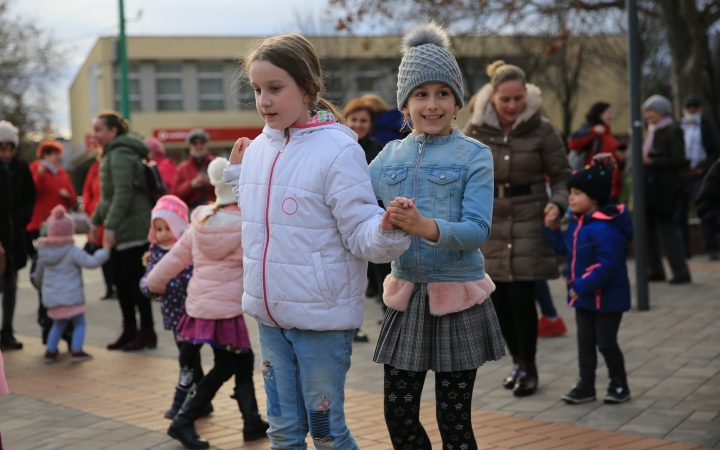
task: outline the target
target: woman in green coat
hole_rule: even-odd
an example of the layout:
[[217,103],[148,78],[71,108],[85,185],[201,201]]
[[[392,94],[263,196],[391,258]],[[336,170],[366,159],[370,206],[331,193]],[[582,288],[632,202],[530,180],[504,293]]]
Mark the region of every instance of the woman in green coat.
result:
[[[148,189],[143,160],[148,158],[149,150],[141,140],[128,135],[128,123],[115,111],[105,111],[95,117],[92,124],[95,138],[104,151],[100,164],[100,185],[101,197],[92,219],[91,236],[96,235],[98,225],[105,226],[104,241],[108,241],[113,247],[111,254],[111,264],[117,289],[118,298],[123,317],[123,331],[119,338],[107,346],[109,350],[123,349],[127,351],[156,347],[157,337],[154,331],[150,300],[140,292],[139,282],[146,271],[141,258],[148,248],[148,235],[153,204],[148,196],[139,188]],[[140,316],[140,327],[137,326],[136,308]]]

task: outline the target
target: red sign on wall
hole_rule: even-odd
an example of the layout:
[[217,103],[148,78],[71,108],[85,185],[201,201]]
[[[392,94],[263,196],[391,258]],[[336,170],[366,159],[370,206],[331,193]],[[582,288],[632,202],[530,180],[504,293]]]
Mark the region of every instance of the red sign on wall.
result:
[[[236,128],[203,128],[209,136],[211,141],[234,141],[242,137],[247,137],[254,140],[262,131],[262,127],[238,127]],[[187,134],[193,129],[189,128],[163,128],[153,130],[153,135],[161,141],[165,142],[174,143],[185,142]]]

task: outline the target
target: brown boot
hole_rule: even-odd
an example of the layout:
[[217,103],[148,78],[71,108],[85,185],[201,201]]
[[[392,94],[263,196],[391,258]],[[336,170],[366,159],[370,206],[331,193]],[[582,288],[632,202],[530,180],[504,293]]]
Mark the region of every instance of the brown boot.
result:
[[134,339],[123,347],[123,351],[131,351],[140,350],[147,348],[154,349],[157,345],[157,336],[155,333],[152,325],[147,326],[141,326],[136,335]]
[[121,334],[118,339],[114,342],[107,345],[107,350],[117,350],[121,349],[126,345],[133,341],[137,333],[137,327],[135,323],[123,323],[123,330]]
[[538,377],[536,365],[534,361],[521,361],[518,363],[519,367],[518,376],[513,390],[513,394],[518,397],[531,395],[535,393],[538,383]]

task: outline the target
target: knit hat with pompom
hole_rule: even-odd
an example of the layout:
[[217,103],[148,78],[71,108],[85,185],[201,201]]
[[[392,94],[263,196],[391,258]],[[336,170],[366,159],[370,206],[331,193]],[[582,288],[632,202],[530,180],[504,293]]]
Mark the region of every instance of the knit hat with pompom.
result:
[[567,185],[568,189],[575,188],[585,193],[591,198],[595,199],[601,207],[607,205],[610,200],[611,196],[613,172],[616,168],[616,162],[611,153],[599,153],[593,157],[592,164],[581,170],[575,171],[567,181]]
[[62,205],[57,205],[52,210],[48,222],[47,231],[48,229],[48,237],[53,238],[73,238],[73,222],[71,217],[67,213],[66,208]]
[[434,21],[416,26],[405,35],[402,42],[403,57],[399,69],[398,80],[397,107],[401,109],[406,106],[408,98],[414,89],[424,84],[436,82],[447,85],[453,92],[460,107],[464,106],[464,93],[462,76],[455,57],[447,50],[450,46],[450,39],[445,29]]
[[226,184],[223,180],[223,173],[225,168],[229,166],[228,160],[224,158],[218,157],[211,161],[208,167],[208,176],[212,185],[215,186],[216,202],[221,205],[235,204],[237,201],[231,187]]

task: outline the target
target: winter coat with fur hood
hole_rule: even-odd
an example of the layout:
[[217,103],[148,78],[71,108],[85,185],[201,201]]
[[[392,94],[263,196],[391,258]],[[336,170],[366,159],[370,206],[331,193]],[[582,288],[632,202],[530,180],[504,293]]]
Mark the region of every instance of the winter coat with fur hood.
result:
[[[495,194],[491,234],[481,250],[485,258],[485,270],[495,282],[529,281],[555,278],[559,276],[556,256],[544,238],[542,230],[544,210],[548,200],[558,206],[562,215],[567,207],[568,190],[565,183],[571,172],[563,141],[552,124],[540,115],[542,102],[540,89],[532,84],[527,85],[528,92],[525,109],[519,116],[511,132],[505,136],[502,131],[497,113],[490,99],[493,87],[489,83],[477,93],[471,118],[464,130],[465,134],[482,142],[490,147],[493,155],[495,180]],[[547,174],[552,194],[549,200],[546,187]]]
[[103,249],[99,249],[92,256],[76,246],[72,243],[72,238],[61,238],[46,237],[38,239],[38,256],[36,268],[32,278],[33,284],[42,292],[42,304],[49,309],[61,306],[71,306],[85,304],[85,299],[81,268],[97,268],[106,262],[109,258],[109,253]]
[[[158,292],[191,263],[193,263],[193,274],[188,283],[185,304],[186,314],[192,318],[209,320],[230,319],[243,314],[242,300],[243,292],[243,250],[241,244],[243,221],[240,211],[234,206],[226,207],[215,212],[212,204],[198,207],[192,214],[192,225],[173,246],[170,250],[152,269],[146,276],[145,283],[150,292]],[[211,216],[202,224],[203,218]]]
[[386,231],[379,226],[384,212],[378,205],[371,183],[364,152],[357,142],[357,135],[347,127],[330,120],[294,126],[284,131],[275,130],[267,126],[246,150],[242,164],[232,165],[225,169],[224,181],[233,187],[244,217],[242,242],[244,251],[245,287],[243,302],[245,312],[265,325],[318,331],[356,329],[363,323],[364,293],[368,260],[377,263],[389,262],[401,255],[409,246],[410,238],[401,230]]

